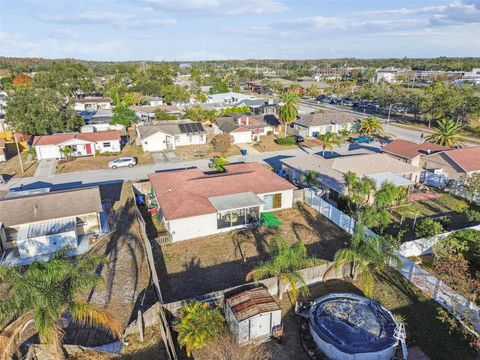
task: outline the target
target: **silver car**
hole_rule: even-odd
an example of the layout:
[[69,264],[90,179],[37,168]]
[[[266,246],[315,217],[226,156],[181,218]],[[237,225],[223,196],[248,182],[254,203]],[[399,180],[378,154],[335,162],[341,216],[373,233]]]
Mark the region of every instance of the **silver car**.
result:
[[121,157],[117,159],[113,160],[109,162],[109,167],[112,169],[116,169],[120,167],[127,167],[131,168],[137,164],[137,162],[136,158],[132,156],[127,156],[129,157]]

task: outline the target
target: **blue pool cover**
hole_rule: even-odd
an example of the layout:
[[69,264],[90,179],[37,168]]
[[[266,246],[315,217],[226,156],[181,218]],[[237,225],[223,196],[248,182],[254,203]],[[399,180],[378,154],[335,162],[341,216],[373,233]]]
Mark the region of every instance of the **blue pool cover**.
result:
[[332,293],[318,299],[313,303],[309,313],[309,318],[311,331],[313,331],[324,341],[331,344],[341,351],[348,354],[365,353],[380,351],[391,347],[396,344],[397,340],[394,336],[394,332],[396,327],[396,323],[391,314],[376,302],[370,299],[351,293]]

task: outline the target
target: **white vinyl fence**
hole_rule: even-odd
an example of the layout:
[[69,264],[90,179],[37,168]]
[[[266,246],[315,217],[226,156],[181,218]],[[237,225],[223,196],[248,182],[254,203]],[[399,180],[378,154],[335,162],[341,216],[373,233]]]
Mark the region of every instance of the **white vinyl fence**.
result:
[[[397,269],[404,277],[451,313],[458,317],[462,320],[467,319],[473,323],[477,332],[480,333],[480,312],[478,307],[473,303],[453,290],[439,279],[432,275],[406,257],[422,255],[430,253],[434,244],[451,233],[451,232],[435,236],[431,238],[419,239],[402,244],[398,254],[402,261],[402,265],[401,269]],[[309,188],[305,190],[305,202],[340,227],[352,235],[356,221],[317,195],[317,189],[313,188]],[[370,236],[377,236],[373,231],[367,229],[366,234]],[[480,230],[480,225],[472,227],[470,229]]]

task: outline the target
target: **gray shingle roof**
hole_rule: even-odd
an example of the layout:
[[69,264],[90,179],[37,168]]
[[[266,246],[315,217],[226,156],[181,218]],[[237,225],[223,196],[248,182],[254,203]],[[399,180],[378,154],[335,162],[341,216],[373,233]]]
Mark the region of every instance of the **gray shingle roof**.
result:
[[335,111],[324,111],[324,112],[302,115],[296,120],[293,122],[299,125],[307,127],[314,126],[328,125],[333,124],[337,124],[352,123],[359,119],[364,117],[361,115],[353,114],[345,112]]
[[91,187],[71,190],[48,192],[32,195],[28,195],[11,198],[4,198],[0,200],[0,221],[7,226],[12,226],[36,222],[76,216],[102,211],[100,191],[98,187]]

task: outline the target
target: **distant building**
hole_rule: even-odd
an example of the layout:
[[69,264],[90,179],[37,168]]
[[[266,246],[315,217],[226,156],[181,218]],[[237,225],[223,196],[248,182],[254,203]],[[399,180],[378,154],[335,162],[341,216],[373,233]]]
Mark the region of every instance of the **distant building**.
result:
[[363,116],[339,111],[324,111],[319,113],[300,115],[297,119],[293,121],[292,126],[293,128],[299,135],[309,137],[317,137],[326,133],[327,132],[337,133],[342,130],[351,130],[354,123]]
[[260,137],[266,135],[270,132],[273,134],[278,134],[281,129],[281,123],[275,115],[251,115],[245,114],[233,113],[221,117],[214,120],[212,127],[215,134],[225,133],[231,135],[234,144],[249,143],[256,141],[260,141]]
[[150,122],[156,120],[155,112],[160,109],[164,111],[168,115],[176,116],[178,119],[184,113],[178,106],[172,105],[156,105],[154,106],[131,106],[130,109],[135,112],[137,117],[140,122]]
[[256,97],[251,95],[233,92],[229,92],[225,93],[213,94],[207,95],[208,101],[207,99],[207,103],[212,104],[218,103],[219,104],[227,104],[232,106],[232,107],[236,105],[238,103],[245,100],[256,100],[257,98]]
[[74,110],[79,111],[94,111],[102,109],[102,110],[111,109],[112,109],[112,100],[109,98],[83,98],[81,99],[76,99],[75,102],[74,106]]

